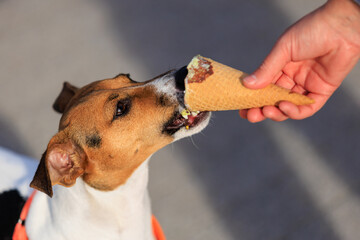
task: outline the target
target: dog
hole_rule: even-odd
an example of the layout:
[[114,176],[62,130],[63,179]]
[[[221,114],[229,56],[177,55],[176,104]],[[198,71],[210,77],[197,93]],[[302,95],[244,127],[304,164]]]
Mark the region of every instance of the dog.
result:
[[148,164],[150,156],[161,148],[177,140],[198,133],[208,125],[211,116],[210,112],[193,112],[189,116],[181,114],[186,108],[184,104],[184,79],[187,73],[186,66],[178,70],[173,70],[145,82],[137,82],[131,79],[129,74],[120,74],[113,78],[94,82],[79,89],[66,82],[53,107],[57,112],[62,113],[58,132],[51,138],[34,175],[30,186],[38,190],[32,201],[24,224],[27,236],[31,240],[60,240],[67,239],[76,240],[109,239],[150,240],[157,239],[153,232],[151,207],[147,188],[148,178]]

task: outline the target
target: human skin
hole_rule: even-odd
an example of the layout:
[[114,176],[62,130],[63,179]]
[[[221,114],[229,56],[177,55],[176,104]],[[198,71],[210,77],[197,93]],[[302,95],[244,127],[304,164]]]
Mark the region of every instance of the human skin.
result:
[[240,116],[253,123],[262,121],[267,118],[277,121],[283,121],[289,118],[294,119],[303,119],[313,115],[322,107],[342,82],[358,61],[360,57],[360,6],[356,3],[350,0],[329,0],[322,6],[301,19],[284,32],[262,64],[255,72],[244,79],[244,85],[249,88],[254,89],[262,88],[271,83],[290,89],[295,92],[304,94],[315,100],[314,104],[301,106],[297,106],[289,102],[280,102],[278,106],[266,106],[262,108],[255,108],[239,111]]

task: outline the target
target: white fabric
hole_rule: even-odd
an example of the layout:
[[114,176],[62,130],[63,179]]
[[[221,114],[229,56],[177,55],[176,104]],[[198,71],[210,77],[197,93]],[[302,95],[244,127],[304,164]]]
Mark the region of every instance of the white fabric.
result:
[[14,189],[18,189],[20,193],[23,197],[27,197],[31,194],[32,190],[29,185],[35,172],[37,167],[38,161],[34,159],[28,157],[11,151],[0,146],[0,166],[1,170],[0,179],[0,193],[9,190]]

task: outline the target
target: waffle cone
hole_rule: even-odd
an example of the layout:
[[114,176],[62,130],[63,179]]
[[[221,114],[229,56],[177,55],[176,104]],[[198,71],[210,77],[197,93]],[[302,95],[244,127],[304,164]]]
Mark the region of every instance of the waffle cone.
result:
[[288,101],[298,105],[313,104],[314,100],[308,97],[291,91],[273,84],[271,84],[264,88],[255,90],[244,87],[241,80],[247,75],[243,72],[232,68],[207,58],[197,55],[190,63],[187,68],[189,73],[185,79],[185,103],[187,108],[192,111],[219,111],[226,110],[247,109],[257,107],[261,107],[269,105],[276,105],[281,101]]

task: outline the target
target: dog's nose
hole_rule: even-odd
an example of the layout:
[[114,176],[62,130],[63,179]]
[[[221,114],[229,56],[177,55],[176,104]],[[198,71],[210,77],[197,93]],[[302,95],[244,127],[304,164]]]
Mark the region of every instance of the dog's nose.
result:
[[179,69],[179,70],[175,72],[175,85],[177,90],[181,91],[185,91],[185,81],[184,81],[188,73],[187,66],[185,66]]

